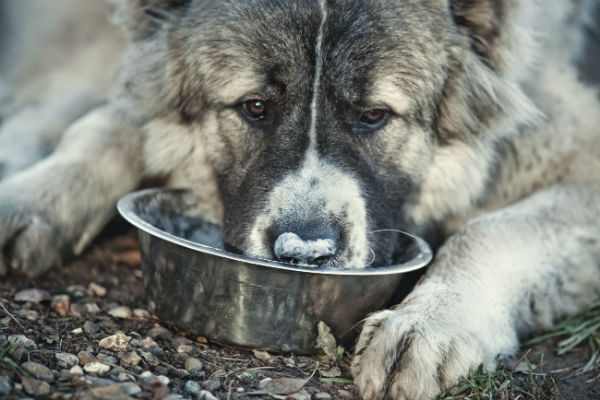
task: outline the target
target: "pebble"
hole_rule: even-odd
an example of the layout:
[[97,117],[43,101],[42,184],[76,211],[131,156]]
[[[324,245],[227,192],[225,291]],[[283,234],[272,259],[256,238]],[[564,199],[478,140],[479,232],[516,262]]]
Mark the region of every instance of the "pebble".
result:
[[45,396],[51,393],[51,389],[50,385],[46,382],[38,380],[31,378],[22,377],[21,379],[23,386],[24,390],[29,394],[35,396]]
[[118,362],[117,358],[116,358],[113,356],[106,356],[101,360],[103,361],[110,364],[117,364]]
[[108,311],[108,314],[114,317],[124,319],[128,319],[132,317],[132,312],[130,308],[125,306],[121,306],[113,308],[112,309]]
[[99,307],[96,303],[86,303],[84,306],[86,311],[91,314],[95,314],[100,312],[101,311]]
[[100,327],[95,323],[91,321],[86,321],[83,326],[83,329],[87,334],[92,335],[97,333],[100,331]]
[[130,346],[135,347],[139,347],[141,343],[139,339],[135,338],[134,338],[129,342]]
[[193,346],[185,344],[181,344],[183,345],[179,345],[176,349],[177,353],[191,353],[193,350]]
[[86,351],[82,351],[78,353],[79,363],[81,365],[85,365],[93,361],[95,361],[95,358],[91,352]]
[[132,351],[125,354],[121,357],[122,361],[127,364],[136,366],[140,364],[142,360],[142,359],[136,352]]
[[153,366],[157,365],[159,362],[157,358],[152,353],[148,351],[149,352],[142,352],[141,354],[144,360],[149,364]]
[[203,366],[203,362],[197,358],[191,357],[185,361],[185,369],[189,371],[189,372],[193,374],[194,370],[198,369],[202,370]]
[[115,379],[120,382],[133,381],[135,381],[136,380],[134,376],[128,373],[124,372],[119,372]]
[[148,335],[153,338],[168,338],[172,336],[172,333],[167,329],[161,326],[151,328],[148,332]]
[[246,390],[242,387],[238,387],[236,390],[236,392],[241,393],[242,393]]
[[107,292],[106,288],[100,285],[93,282],[91,282],[88,287],[89,291],[94,295],[98,297],[102,297],[106,296]]
[[75,365],[69,370],[69,374],[78,376],[82,376],[84,373],[82,369],[79,365]]
[[70,299],[68,295],[56,295],[52,297],[50,307],[57,313],[62,316],[66,316],[69,312],[70,308]]
[[83,333],[83,329],[81,328],[78,328],[74,329],[70,332],[76,335],[79,335]]
[[146,337],[140,342],[141,346],[145,348],[157,347],[158,349],[159,345],[150,337]]
[[185,383],[184,387],[184,391],[187,393],[194,395],[200,393],[201,389],[200,385],[196,382],[191,380],[189,380]]
[[196,399],[199,400],[218,400],[218,398],[213,395],[210,391],[205,390],[201,390],[197,395]]
[[9,343],[17,342],[23,344],[24,348],[28,350],[37,350],[38,347],[34,341],[28,338],[24,335],[12,335],[8,336],[8,338]]
[[83,297],[87,295],[87,291],[85,287],[82,285],[71,285],[67,287],[67,292],[71,293],[74,297]]
[[118,400],[125,400],[132,399],[121,386],[117,385],[110,385],[106,386],[98,387],[90,389],[91,394],[93,399]]
[[133,396],[140,393],[142,391],[140,386],[131,382],[127,382],[125,383],[120,383],[119,385],[128,395]]
[[160,382],[166,386],[168,386],[170,384],[170,380],[167,376],[163,375],[158,375],[157,377]]
[[99,346],[109,350],[118,351],[125,351],[131,338],[120,332],[119,333],[107,337],[99,341]]
[[314,400],[329,400],[333,399],[332,395],[328,394],[330,393],[322,392],[321,392],[314,394],[313,397]]
[[85,364],[84,368],[85,372],[90,373],[103,374],[108,372],[111,368],[110,366],[98,361],[92,361],[86,364]]
[[9,394],[12,390],[12,387],[11,382],[7,376],[0,376],[0,396],[4,396]]
[[351,398],[355,396],[350,392],[350,391],[342,389],[343,390],[339,390],[338,393],[339,395],[345,398]]
[[46,301],[51,301],[52,297],[48,291],[39,289],[32,288],[32,289],[21,290],[14,295],[14,300],[17,302],[29,302],[38,303]]
[[34,362],[29,361],[22,364],[21,367],[33,375],[37,377],[46,381],[52,381],[54,378],[52,371],[48,368],[40,363]]
[[135,317],[144,319],[148,319],[152,316],[151,315],[148,311],[144,309],[137,308],[133,310],[133,314]]
[[55,356],[58,361],[63,363],[65,368],[70,368],[78,364],[80,362],[79,361],[78,357],[72,354],[68,353],[60,352],[61,353],[56,353]]
[[15,312],[18,315],[25,318],[30,321],[37,321],[39,318],[39,314],[37,311],[28,309],[22,309]]
[[210,380],[203,383],[202,387],[208,391],[213,392],[214,392],[218,391],[221,387],[221,383],[218,377],[214,379]]

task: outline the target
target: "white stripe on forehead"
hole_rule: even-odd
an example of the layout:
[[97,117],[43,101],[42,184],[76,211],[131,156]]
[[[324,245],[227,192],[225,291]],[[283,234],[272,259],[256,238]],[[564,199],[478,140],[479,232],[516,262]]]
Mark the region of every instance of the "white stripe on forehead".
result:
[[318,1],[321,11],[321,22],[319,28],[315,49],[315,73],[313,85],[313,93],[311,105],[311,121],[309,131],[309,150],[314,149],[316,145],[317,135],[316,130],[318,101],[320,81],[321,77],[323,64],[322,47],[322,43],[325,23],[327,18],[326,0],[320,0]]

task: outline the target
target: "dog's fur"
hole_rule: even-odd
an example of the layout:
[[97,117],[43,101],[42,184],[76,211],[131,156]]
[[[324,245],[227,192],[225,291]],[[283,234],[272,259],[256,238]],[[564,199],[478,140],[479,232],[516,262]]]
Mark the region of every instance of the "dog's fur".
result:
[[[593,301],[600,287],[600,104],[595,87],[581,81],[575,63],[587,45],[583,32],[595,2],[590,0],[305,0],[295,1],[111,0],[112,17],[123,29],[125,40],[105,22],[103,3],[72,0],[0,0],[2,35],[0,73],[0,275],[16,270],[34,276],[60,264],[64,257],[80,253],[113,214],[116,200],[149,178],[162,178],[168,185],[190,187],[211,219],[223,224],[226,242],[250,254],[274,258],[273,244],[283,233],[316,240],[325,235],[336,250],[322,261],[327,266],[360,267],[391,262],[394,248],[385,230],[399,228],[442,240],[433,264],[402,306],[368,316],[357,344],[352,371],[359,390],[366,399],[428,399],[481,363],[492,369],[498,357],[515,353],[520,337],[550,327],[554,321]],[[263,119],[251,119],[242,105],[249,100],[263,100],[268,110]],[[385,110],[382,126],[361,123],[361,115],[368,110]]]

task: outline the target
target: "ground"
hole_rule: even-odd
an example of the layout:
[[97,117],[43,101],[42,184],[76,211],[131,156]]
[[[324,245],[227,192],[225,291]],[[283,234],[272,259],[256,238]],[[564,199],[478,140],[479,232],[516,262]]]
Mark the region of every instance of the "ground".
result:
[[[349,376],[350,355],[339,347],[331,359],[325,355],[310,357],[291,354],[273,354],[255,349],[239,349],[213,343],[162,323],[145,309],[140,261],[135,234],[119,223],[96,241],[86,253],[63,268],[37,279],[10,277],[0,282],[0,399],[38,398],[73,399],[126,399],[133,398],[160,399],[190,398],[205,399],[359,399]],[[522,358],[508,362],[495,374],[476,373],[445,395],[447,399],[511,399],[600,399],[600,368],[598,364],[587,373],[581,374],[580,369],[590,358],[590,346],[580,345],[565,356],[556,356],[554,338],[522,350]]]

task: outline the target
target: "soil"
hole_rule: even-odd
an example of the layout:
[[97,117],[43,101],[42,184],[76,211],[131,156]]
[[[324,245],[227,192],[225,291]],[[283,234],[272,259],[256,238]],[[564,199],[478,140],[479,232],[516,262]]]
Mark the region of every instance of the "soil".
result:
[[[334,378],[323,377],[331,366],[324,358],[260,352],[219,345],[162,323],[145,309],[140,260],[135,234],[118,227],[118,234],[102,235],[87,252],[64,267],[38,279],[15,277],[0,281],[0,399],[20,399],[25,397],[67,399],[127,399],[131,398],[174,399],[180,398],[229,399],[358,399],[349,372],[350,355],[346,353],[337,364],[340,373]],[[579,376],[576,371],[590,356],[583,347],[565,357],[555,356],[552,341],[534,346],[527,357],[540,371],[552,373],[557,381],[557,399],[600,399],[600,382],[597,371]],[[130,340],[122,349],[101,347],[99,341],[118,332],[123,332]],[[68,353],[78,356],[78,364],[87,371],[82,375],[73,374],[78,369],[57,359],[56,353]],[[24,289],[42,289],[40,300],[18,301],[14,296]],[[22,371],[26,361],[33,361],[50,369],[51,375],[44,378],[44,370],[32,370],[37,377]],[[24,342],[1,354],[8,347],[10,335],[24,335],[36,344]],[[98,361],[110,371],[92,372],[91,361]],[[57,295],[67,295],[70,303],[67,308]]]

